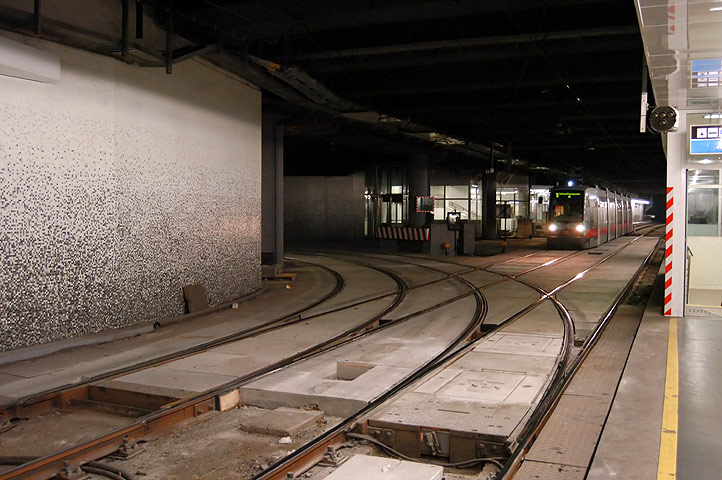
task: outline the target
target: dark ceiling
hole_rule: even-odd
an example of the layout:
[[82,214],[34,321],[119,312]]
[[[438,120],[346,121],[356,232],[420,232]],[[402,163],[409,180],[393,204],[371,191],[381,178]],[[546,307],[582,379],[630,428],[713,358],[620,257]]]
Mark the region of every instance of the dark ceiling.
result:
[[[367,1],[349,0],[237,1],[176,1],[176,8],[186,21],[179,21],[178,29],[193,40],[218,41],[239,55],[249,54],[286,66],[298,67],[333,93],[364,108],[414,122],[441,133],[482,145],[498,144],[498,149],[526,162],[601,179],[642,195],[663,191],[665,163],[660,137],[639,132],[643,53],[634,2],[627,0],[513,0]],[[332,173],[362,167],[362,163],[404,161],[410,149],[423,147],[420,142],[306,109],[299,109],[273,95],[266,95],[265,109],[285,115],[287,170],[293,173]],[[462,159],[440,152],[438,157],[470,171],[488,168],[484,155]]]
[[[532,172],[544,172],[546,168],[571,174],[589,183],[606,183],[640,195],[664,193],[665,161],[659,136],[639,132],[643,50],[635,8],[632,0],[268,0],[260,1],[216,0],[122,0],[101,3],[109,12],[99,21],[100,7],[80,17],[70,3],[24,1],[16,7],[0,7],[0,27],[41,36],[152,67],[166,66],[200,54],[264,88],[264,114],[279,118],[285,125],[286,172],[292,174],[345,174],[372,164],[405,165],[413,153],[427,151],[434,167],[479,174],[491,166],[490,151],[496,169],[537,166]],[[154,17],[143,35],[133,35],[137,11]],[[45,18],[31,12],[38,4],[45,5]],[[131,18],[121,25],[121,5]],[[360,112],[377,112],[358,122]]]

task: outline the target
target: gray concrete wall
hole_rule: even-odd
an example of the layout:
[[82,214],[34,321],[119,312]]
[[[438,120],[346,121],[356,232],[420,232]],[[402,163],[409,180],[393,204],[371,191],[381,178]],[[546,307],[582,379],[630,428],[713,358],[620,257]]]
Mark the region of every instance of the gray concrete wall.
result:
[[62,78],[56,83],[43,83],[0,75],[0,249],[0,350],[7,350],[183,313],[182,285],[203,283],[213,304],[227,301],[260,287],[260,189],[261,93],[230,74],[198,59],[175,65],[171,76],[162,69],[140,68],[106,57],[44,41],[0,32],[4,36],[60,57]]
[[284,226],[286,243],[300,245],[316,242],[359,242],[363,237],[364,207],[364,173],[357,173],[346,177],[290,176],[285,177]]

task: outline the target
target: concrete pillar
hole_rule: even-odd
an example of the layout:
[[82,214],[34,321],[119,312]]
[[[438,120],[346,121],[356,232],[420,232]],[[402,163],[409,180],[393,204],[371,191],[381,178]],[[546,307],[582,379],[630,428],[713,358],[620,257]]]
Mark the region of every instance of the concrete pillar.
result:
[[665,218],[666,222],[665,268],[664,316],[682,317],[684,313],[685,302],[686,242],[686,165],[688,136],[685,113],[680,113],[678,121],[678,130],[667,134],[667,156],[667,189]]
[[497,239],[496,208],[497,184],[496,172],[485,173],[482,178],[482,239]]
[[[284,246],[284,182],[283,125],[273,118],[263,117],[262,124],[262,236],[261,248],[265,258],[263,263],[275,266],[276,273],[283,271]],[[263,272],[267,274],[274,272]]]
[[415,153],[410,156],[408,167],[409,205],[409,226],[420,227],[424,225],[426,221],[426,213],[416,213],[416,196],[430,196],[429,156],[422,153]]

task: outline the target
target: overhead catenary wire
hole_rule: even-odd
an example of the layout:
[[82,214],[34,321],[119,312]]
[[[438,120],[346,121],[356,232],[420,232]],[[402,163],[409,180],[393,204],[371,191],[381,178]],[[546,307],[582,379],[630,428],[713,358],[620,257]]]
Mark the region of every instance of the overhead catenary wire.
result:
[[[580,95],[576,93],[569,83],[539,46],[536,40],[530,34],[530,43],[537,52],[542,60],[547,64],[553,74],[569,92],[576,101],[583,109],[587,116],[591,119],[610,141],[621,153],[624,158],[631,164],[633,163],[623,148],[615,140],[608,131],[601,123],[597,117],[593,114],[582,100]],[[519,23],[509,10],[508,7],[498,0],[496,0],[504,10],[511,21],[521,33],[528,34]]]

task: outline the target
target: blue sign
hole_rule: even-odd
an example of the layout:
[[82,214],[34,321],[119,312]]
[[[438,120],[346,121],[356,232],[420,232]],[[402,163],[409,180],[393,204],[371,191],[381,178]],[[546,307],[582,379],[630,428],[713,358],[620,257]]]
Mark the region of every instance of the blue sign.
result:
[[691,126],[690,141],[690,154],[697,155],[717,155],[722,154],[722,125],[706,125],[702,126]]
[[717,59],[713,60],[692,60],[691,65],[691,84],[692,88],[719,87],[722,76],[722,59]]

